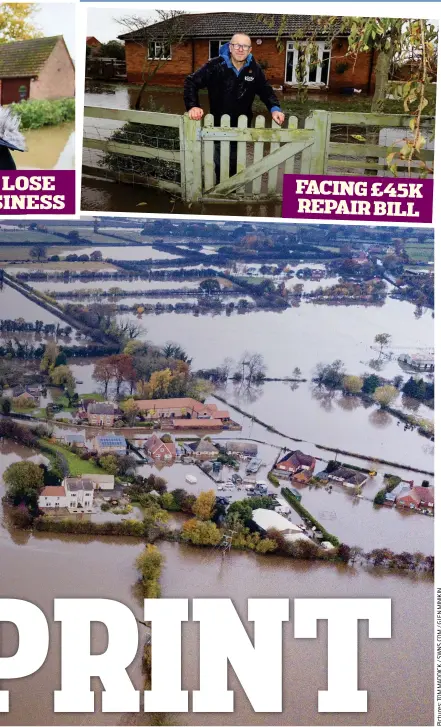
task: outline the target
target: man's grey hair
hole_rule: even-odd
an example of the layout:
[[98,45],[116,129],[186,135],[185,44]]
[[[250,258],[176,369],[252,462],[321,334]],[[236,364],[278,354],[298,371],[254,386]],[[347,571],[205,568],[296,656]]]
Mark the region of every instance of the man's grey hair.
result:
[[235,37],[239,35],[243,35],[243,36],[247,37],[250,43],[250,46],[252,43],[251,38],[245,33],[240,32],[235,32],[231,38],[230,43],[232,43]]

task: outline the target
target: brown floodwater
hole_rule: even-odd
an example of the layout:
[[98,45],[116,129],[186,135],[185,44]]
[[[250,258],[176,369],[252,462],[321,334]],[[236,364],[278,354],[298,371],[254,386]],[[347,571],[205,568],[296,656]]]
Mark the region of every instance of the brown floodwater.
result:
[[[163,597],[230,597],[244,620],[246,612],[246,599],[252,597],[382,597],[393,598],[393,638],[389,641],[368,640],[365,622],[360,627],[359,685],[368,691],[368,714],[332,714],[332,725],[426,725],[432,722],[433,680],[431,651],[433,647],[433,584],[427,580],[316,564],[290,562],[283,559],[233,552],[224,559],[214,550],[199,550],[163,542],[160,547],[165,559],[161,581]],[[40,534],[22,539],[2,537],[0,566],[1,596],[29,599],[41,608],[50,620],[53,599],[63,597],[99,597],[116,599],[129,607],[141,619],[142,611],[133,588],[137,576],[133,562],[144,546],[135,540],[102,538],[96,539]],[[230,686],[236,693],[234,714],[192,714],[172,715],[172,724],[233,724],[325,725],[330,723],[329,715],[317,714],[317,690],[326,688],[326,630],[319,628],[319,639],[296,641],[292,637],[292,624],[287,624],[284,630],[284,708],[281,714],[255,714],[231,669]],[[3,683],[10,691],[11,710],[7,717],[8,725],[113,724],[150,724],[148,715],[101,714],[98,694],[95,714],[53,714],[52,691],[60,687],[59,629],[51,624],[51,646],[45,665],[35,674],[21,680]],[[183,628],[183,685],[190,690],[198,688],[198,645],[196,628],[191,624]],[[17,646],[16,632],[6,625],[3,631],[3,651],[12,654]],[[107,646],[104,629],[95,626],[92,630],[92,647],[96,654]],[[139,655],[128,671],[138,690],[142,683]],[[100,693],[99,680],[95,679],[92,687]],[[415,618],[415,613],[424,614],[424,618]]]
[[66,170],[75,169],[75,125],[73,121],[53,127],[43,127],[39,129],[24,130],[27,148],[26,152],[15,152],[14,157],[18,169],[49,169]]
[[[427,725],[432,721],[433,681],[431,652],[433,647],[433,583],[427,579],[328,565],[292,562],[282,558],[232,552],[224,559],[213,549],[200,550],[169,543],[160,543],[164,564],[161,581],[163,597],[227,597],[232,599],[241,616],[245,618],[246,598],[261,597],[382,597],[393,598],[393,638],[389,641],[368,640],[365,622],[360,627],[359,687],[368,690],[369,707],[366,715],[332,714],[332,724],[353,725]],[[116,599],[128,606],[139,619],[143,613],[134,586],[137,576],[133,563],[144,545],[135,539],[94,538],[11,532],[3,518],[0,528],[0,596],[30,600],[39,606],[50,621],[53,599],[65,597],[86,598],[96,597]],[[284,708],[281,714],[267,715],[255,714],[232,672],[229,685],[236,691],[235,714],[186,714],[172,716],[172,724],[234,724],[329,725],[329,717],[317,713],[317,690],[326,688],[326,641],[324,628],[319,628],[319,639],[296,642],[292,637],[292,628],[287,625],[284,631]],[[2,682],[10,691],[11,710],[4,723],[9,725],[112,724],[150,724],[148,715],[101,714],[99,694],[95,714],[55,715],[52,710],[52,691],[60,687],[59,629],[51,624],[51,644],[47,661],[38,672],[19,681]],[[183,685],[190,690],[198,688],[198,646],[196,628],[190,624],[183,629]],[[5,441],[0,448],[0,476],[9,464],[24,459],[40,462],[39,453]],[[2,653],[9,655],[17,648],[16,631],[5,624],[2,628]],[[92,647],[96,654],[107,646],[104,628],[92,628]],[[139,654],[129,669],[131,679],[138,690],[143,686]],[[93,688],[100,692],[99,680],[94,679]],[[415,613],[424,614],[424,618],[415,618]],[[0,481],[0,498],[4,491]]]

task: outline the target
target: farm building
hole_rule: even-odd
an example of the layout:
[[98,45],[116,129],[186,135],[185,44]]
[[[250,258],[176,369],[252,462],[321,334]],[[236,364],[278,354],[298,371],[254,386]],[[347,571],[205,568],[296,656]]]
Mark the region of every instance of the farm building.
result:
[[0,44],[0,102],[2,106],[26,100],[51,100],[74,97],[75,93],[75,75],[74,66],[62,35]]

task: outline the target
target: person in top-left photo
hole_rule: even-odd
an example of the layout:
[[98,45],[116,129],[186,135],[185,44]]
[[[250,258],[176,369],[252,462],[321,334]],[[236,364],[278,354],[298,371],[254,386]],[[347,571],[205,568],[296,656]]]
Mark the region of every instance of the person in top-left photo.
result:
[[0,170],[73,170],[75,166],[74,142],[75,122],[75,7],[73,3],[0,3]]

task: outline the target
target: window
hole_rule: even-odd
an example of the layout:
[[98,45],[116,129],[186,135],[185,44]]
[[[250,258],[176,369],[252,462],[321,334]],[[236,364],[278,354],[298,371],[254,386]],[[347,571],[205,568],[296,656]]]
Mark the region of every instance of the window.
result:
[[220,40],[209,40],[209,59],[211,59],[215,58],[219,56],[220,47],[224,44],[229,42],[230,41]]
[[[328,85],[331,50],[324,42],[318,42],[316,45],[317,54],[316,58],[312,59],[308,57],[306,60],[305,75],[304,81],[308,85],[315,84]],[[297,84],[301,82],[297,78],[296,71],[299,58],[305,51],[305,46],[301,43],[288,42],[286,54],[286,72],[285,77],[286,83]]]
[[164,41],[150,41],[149,44],[149,60],[171,60],[171,48],[170,44]]

